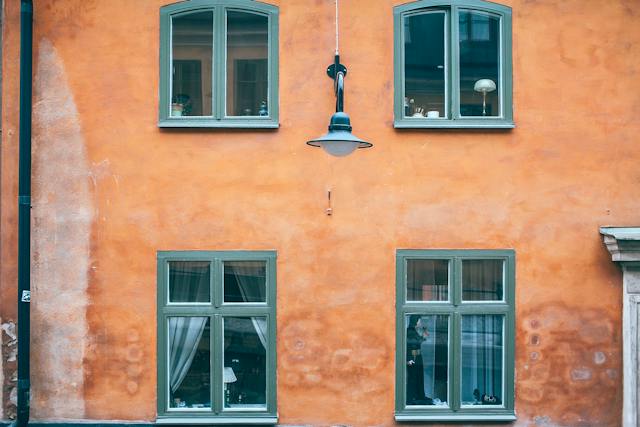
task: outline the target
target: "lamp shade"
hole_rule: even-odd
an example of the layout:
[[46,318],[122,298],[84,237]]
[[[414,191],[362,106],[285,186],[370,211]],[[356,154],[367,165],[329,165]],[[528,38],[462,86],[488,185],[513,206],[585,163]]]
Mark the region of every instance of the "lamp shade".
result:
[[479,92],[485,93],[490,92],[496,90],[496,85],[494,81],[490,79],[481,79],[477,81],[476,81],[474,85],[474,91]]
[[232,368],[230,367],[224,367],[223,372],[223,381],[225,384],[228,383],[232,383],[237,381],[237,378]]
[[368,148],[373,145],[355,136],[351,133],[352,128],[350,124],[350,118],[345,112],[337,112],[332,115],[327,133],[318,138],[308,141],[307,144],[316,147],[321,147],[329,154],[340,157],[348,155],[358,148]]

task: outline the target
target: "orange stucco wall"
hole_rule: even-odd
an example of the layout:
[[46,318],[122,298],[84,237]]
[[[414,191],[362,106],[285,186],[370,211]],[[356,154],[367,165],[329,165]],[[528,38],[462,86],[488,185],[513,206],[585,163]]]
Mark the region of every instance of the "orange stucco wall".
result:
[[[514,248],[517,256],[516,425],[619,426],[621,406],[621,275],[601,242],[598,225],[637,225],[640,194],[640,122],[640,4],[635,0],[506,0],[513,9],[514,104],[516,129],[507,132],[397,131],[393,129],[393,39],[392,8],[399,0],[345,0],[341,2],[341,55],[348,68],[346,107],[357,135],[376,145],[345,158],[333,158],[303,142],[324,132],[335,100],[324,67],[332,61],[334,8],[331,0],[273,0],[280,8],[280,128],[276,131],[161,131],[157,126],[159,9],[163,0],[35,0],[34,72],[33,419],[156,419],[156,250],[277,249],[277,293],[278,410],[281,424],[394,426],[395,249],[403,248]],[[15,321],[16,290],[19,1],[6,1],[3,34],[0,320]],[[5,344],[3,406],[9,415],[10,376],[16,364],[7,361]],[[325,215],[327,189],[332,189],[333,216]]]

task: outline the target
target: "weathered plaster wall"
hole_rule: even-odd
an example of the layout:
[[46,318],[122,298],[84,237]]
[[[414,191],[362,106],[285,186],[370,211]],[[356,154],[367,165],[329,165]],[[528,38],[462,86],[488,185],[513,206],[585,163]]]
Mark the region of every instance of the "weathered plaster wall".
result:
[[92,178],[81,128],[80,119],[67,78],[64,66],[54,47],[48,39],[42,38],[39,43],[34,93],[33,184],[33,210],[32,319],[34,323],[32,352],[33,416],[37,418],[82,418],[84,414],[83,388],[85,347],[89,341],[86,319],[90,256],[90,237],[93,214],[92,196],[89,187]]
[[[282,424],[393,426],[395,252],[397,248],[514,248],[517,254],[516,425],[619,426],[621,403],[621,276],[602,245],[597,226],[636,224],[640,185],[638,138],[640,99],[635,88],[640,77],[640,3],[633,0],[510,0],[514,15],[514,103],[517,128],[509,132],[463,132],[395,131],[392,126],[393,66],[392,6],[399,0],[348,0],[341,2],[341,54],[349,70],[346,105],[356,134],[375,143],[375,147],[338,160],[303,144],[325,130],[334,100],[324,68],[333,58],[333,2],[329,0],[274,0],[280,7],[280,129],[272,132],[162,131],[157,128],[158,66],[158,10],[166,1],[37,0],[36,4],[35,45],[39,99],[49,100],[35,116],[38,136],[34,188],[37,199],[34,243],[37,290],[53,300],[34,302],[34,339],[42,350],[65,347],[58,356],[34,355],[34,416],[39,419],[70,418],[154,420],[156,395],[155,256],[157,250],[204,249],[276,249],[278,253],[278,408]],[[17,150],[18,1],[6,4],[3,97],[0,314],[5,322],[15,319]],[[333,216],[324,215],[327,188],[332,188]],[[63,388],[56,396],[47,380]]]

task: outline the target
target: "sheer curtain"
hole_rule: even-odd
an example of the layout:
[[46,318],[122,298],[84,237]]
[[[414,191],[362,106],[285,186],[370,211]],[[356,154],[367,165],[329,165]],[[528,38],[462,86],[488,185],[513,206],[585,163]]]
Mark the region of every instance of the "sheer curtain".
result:
[[171,391],[175,392],[179,387],[189,371],[195,355],[208,319],[207,317],[169,317],[169,324],[170,377],[170,383]]
[[[196,353],[208,319],[207,317],[170,317],[168,334],[169,346],[170,389],[173,393],[179,388],[190,368]],[[170,302],[200,302],[208,300],[209,288],[209,279],[208,264],[189,262],[171,262],[169,279],[170,285]]]
[[436,315],[429,315],[427,316],[421,316],[416,325],[416,330],[423,340],[420,346],[420,351],[422,359],[423,365],[424,396],[432,399],[435,398],[435,355],[436,333]]
[[[266,301],[265,297],[266,279],[255,273],[264,269],[264,262],[260,261],[244,261],[242,262],[233,263],[232,271],[239,287],[242,298],[246,302],[253,302]],[[252,323],[261,343],[266,350],[267,347],[267,322],[266,318],[258,317],[251,317]]]
[[476,402],[484,394],[489,396],[494,395],[502,400],[502,333],[503,315],[464,315],[462,319],[462,400],[463,404],[470,404]]

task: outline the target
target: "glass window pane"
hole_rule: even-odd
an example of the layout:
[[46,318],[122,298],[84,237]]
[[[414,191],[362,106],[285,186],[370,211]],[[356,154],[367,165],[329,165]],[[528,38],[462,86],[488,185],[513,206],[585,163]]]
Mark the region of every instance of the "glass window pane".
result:
[[449,260],[418,260],[412,259],[407,261],[407,301],[448,301],[449,264]]
[[184,302],[210,302],[210,263],[206,261],[172,261],[168,263],[169,265],[169,302],[173,303]]
[[186,409],[211,408],[210,387],[210,322],[208,317],[169,317],[168,322],[169,366],[169,407],[173,409]]
[[427,117],[431,118],[446,117],[445,72],[446,74],[445,44],[446,12],[439,11],[410,16],[404,19],[404,74],[405,84],[404,117]]
[[227,57],[226,90],[227,95],[226,116],[268,116],[268,17],[252,13],[236,11],[228,11],[227,16]]
[[406,316],[406,405],[424,405],[447,406],[448,387],[448,315],[423,315],[414,314]]
[[268,328],[267,317],[227,317],[223,318],[224,332],[223,388],[224,408],[229,410],[238,409],[242,410],[254,408],[264,409],[266,405],[266,349],[268,342]]
[[231,262],[224,262],[224,302],[266,302],[266,263],[263,261],[235,261]]
[[462,260],[462,299],[466,301],[486,301],[488,300],[499,301],[503,300],[504,278],[504,264],[503,260]]
[[212,63],[213,41],[213,11],[207,11],[177,16],[172,18],[172,78],[171,117],[188,116],[212,116]]
[[462,315],[462,356],[461,360],[462,366],[461,397],[463,405],[502,405],[503,363],[503,315]]
[[500,89],[499,84],[500,30],[500,18],[485,13],[460,10],[459,15],[459,38],[460,94],[460,115],[465,116],[500,116],[499,95]]

